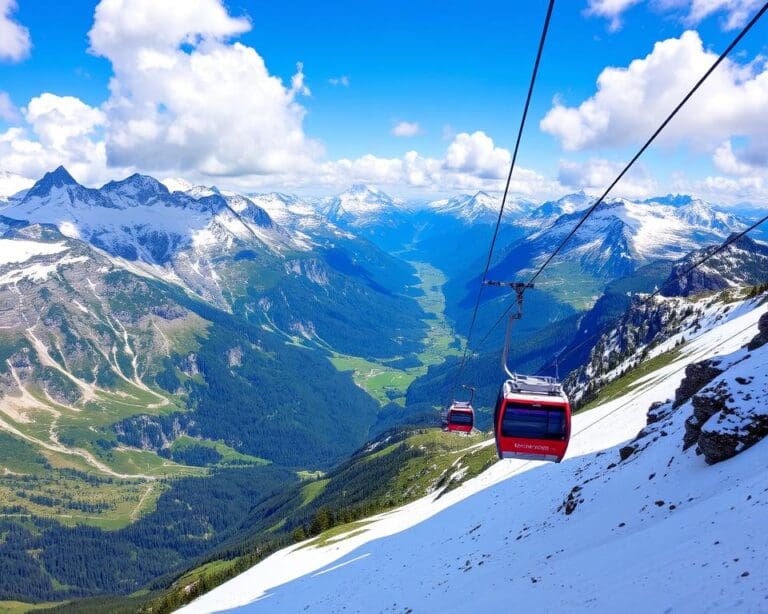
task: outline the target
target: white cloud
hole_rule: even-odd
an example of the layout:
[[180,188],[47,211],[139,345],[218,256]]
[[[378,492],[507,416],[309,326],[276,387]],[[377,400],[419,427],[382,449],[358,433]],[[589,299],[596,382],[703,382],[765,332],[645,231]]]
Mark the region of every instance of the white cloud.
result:
[[6,92],[0,90],[0,119],[10,122],[18,121],[20,116],[18,110],[15,106]]
[[692,0],[690,7],[690,11],[687,19],[689,23],[696,24],[715,13],[722,12],[726,12],[726,18],[723,24],[725,29],[730,30],[742,27],[763,3],[763,0]]
[[100,110],[90,107],[75,97],[61,97],[47,92],[32,99],[23,111],[28,128],[14,127],[0,134],[0,168],[35,180],[45,172],[61,164],[66,164],[76,177],[84,181],[97,180],[106,177],[106,158],[104,142],[100,138],[99,132],[105,121],[105,116]]
[[[576,107],[569,107],[558,100],[540,123],[541,129],[559,139],[563,148],[569,151],[636,145],[644,141],[718,56],[705,50],[698,33],[689,30],[681,36],[656,43],[652,52],[644,58],[635,60],[626,68],[605,68],[598,78],[596,93]],[[668,145],[687,144],[700,151],[713,151],[723,140],[736,136],[757,140],[768,138],[768,124],[765,120],[768,103],[768,66],[765,59],[759,58],[750,64],[742,65],[726,59],[660,136],[659,141]]]
[[[235,180],[242,189],[260,189],[278,186],[294,188],[322,186],[337,188],[360,182],[431,193],[442,192],[488,190],[503,190],[509,166],[510,154],[508,150],[496,146],[491,138],[481,132],[458,134],[448,146],[443,157],[437,158],[423,156],[415,151],[406,152],[402,157],[383,158],[368,154],[356,159],[344,159],[325,162],[317,165],[308,173],[300,175],[281,175],[277,177],[242,177]],[[511,185],[511,192],[534,198],[547,198],[562,194],[563,189],[561,185],[532,170],[519,167],[515,171]]]
[[[649,4],[653,9],[663,12],[685,12],[683,20],[687,25],[695,26],[705,19],[715,14],[725,14],[722,26],[726,30],[732,30],[743,26],[762,4],[764,0],[650,0]],[[622,23],[621,18],[624,12],[633,5],[638,4],[642,0],[588,0],[587,14],[609,18],[609,30],[614,31],[620,30]]]
[[588,0],[587,14],[605,17],[609,19],[609,30],[614,32],[621,29],[622,23],[620,18],[623,12],[633,5],[637,4],[642,0]]
[[711,202],[726,205],[730,205],[748,202],[758,207],[766,208],[768,201],[768,178],[759,176],[729,177],[715,175],[696,180],[681,179],[672,185],[670,191],[678,193],[694,194]]
[[[582,189],[588,192],[603,192],[618,175],[626,163],[594,158],[584,162],[577,162],[561,159],[558,177],[561,184],[575,190]],[[621,181],[614,189],[612,195],[630,198],[645,198],[658,192],[658,185],[643,167],[635,166]]]
[[350,80],[349,76],[345,75],[340,75],[342,76],[329,78],[328,81],[331,85],[338,86],[348,87],[350,84]]
[[288,87],[278,78],[270,74],[262,58],[254,49],[228,39],[249,30],[248,19],[231,17],[219,0],[185,0],[181,2],[158,2],[154,0],[102,0],[96,9],[94,26],[89,34],[93,53],[110,59],[115,74],[110,84],[111,95],[104,108],[109,120],[106,129],[107,152],[110,165],[141,167],[166,172],[194,171],[209,175],[229,175],[279,172],[290,166],[307,167],[323,152],[320,145],[305,135],[303,128],[305,110],[296,99],[310,94],[300,63]]
[[422,132],[421,128],[418,122],[401,121],[394,126],[391,131],[392,135],[400,137],[414,137]]
[[444,164],[445,168],[455,172],[467,173],[488,179],[502,179],[506,177],[511,161],[511,153],[506,149],[496,147],[492,139],[482,131],[477,131],[471,134],[461,133],[457,135],[449,146],[446,154]]
[[764,140],[754,141],[747,147],[735,151],[731,141],[727,140],[716,149],[713,158],[713,163],[718,170],[724,173],[737,176],[762,175],[768,176],[768,143]]
[[28,56],[31,48],[31,42],[28,29],[11,19],[11,15],[17,8],[16,0],[0,0],[0,59],[14,62],[18,62]]

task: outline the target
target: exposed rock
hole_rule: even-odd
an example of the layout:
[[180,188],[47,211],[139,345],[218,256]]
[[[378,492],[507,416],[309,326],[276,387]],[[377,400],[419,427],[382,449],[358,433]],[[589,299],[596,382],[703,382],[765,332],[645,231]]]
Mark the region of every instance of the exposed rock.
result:
[[179,368],[188,376],[192,377],[200,373],[200,371],[197,360],[197,356],[195,353],[191,353],[184,357],[180,361]]
[[161,305],[152,307],[150,310],[153,314],[158,316],[163,319],[168,320],[172,320],[184,317],[186,314],[185,310],[181,307],[170,304],[168,305]]
[[662,402],[654,402],[649,408],[646,417],[648,426],[661,421],[669,417],[672,413],[673,407],[671,401],[669,400]]
[[672,408],[679,407],[723,372],[721,369],[717,368],[718,362],[714,360],[709,359],[696,363],[689,364],[686,368],[685,376],[675,394],[675,400]]
[[228,363],[229,367],[238,367],[242,365],[243,350],[240,346],[236,346],[231,348],[227,351],[227,355]]
[[687,418],[685,423],[684,450],[688,448],[698,441],[701,434],[701,430],[703,426],[712,416],[726,408],[726,402],[730,396],[727,385],[723,380],[714,387],[706,389],[700,394],[695,395],[692,400],[693,414]]
[[747,349],[752,352],[768,342],[768,310],[759,318],[758,325],[759,332],[747,345]]
[[698,448],[703,454],[707,463],[712,464],[726,460],[747,449],[768,435],[768,413],[758,413],[738,407],[734,408],[727,407],[705,424],[698,439]]
[[626,446],[622,447],[619,451],[621,461],[624,461],[637,451],[637,447],[629,445],[631,446]]

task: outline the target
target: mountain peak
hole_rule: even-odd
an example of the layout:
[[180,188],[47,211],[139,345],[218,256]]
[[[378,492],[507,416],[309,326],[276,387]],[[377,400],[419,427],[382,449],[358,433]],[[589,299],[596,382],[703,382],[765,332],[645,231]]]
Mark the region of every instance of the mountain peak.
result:
[[38,181],[34,184],[28,193],[29,196],[39,196],[48,194],[53,188],[57,187],[78,186],[77,182],[71,175],[64,166],[58,166],[55,170],[48,172]]
[[486,192],[481,190],[477,192],[476,192],[472,198],[474,200],[482,199],[485,200],[493,198]]
[[168,192],[168,188],[160,182],[152,177],[135,173],[130,176],[120,181],[112,181],[106,184],[102,189],[107,192],[116,192],[125,195],[135,196],[140,195],[144,196],[155,195]]

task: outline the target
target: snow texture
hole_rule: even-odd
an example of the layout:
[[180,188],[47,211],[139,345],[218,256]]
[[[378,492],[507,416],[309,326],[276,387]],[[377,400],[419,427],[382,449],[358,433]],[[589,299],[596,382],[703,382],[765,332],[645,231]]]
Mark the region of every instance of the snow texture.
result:
[[[764,531],[768,508],[768,443],[764,440],[726,462],[709,467],[692,449],[682,451],[686,406],[670,413],[642,441],[642,450],[627,446],[645,426],[649,406],[672,399],[688,364],[715,356],[735,355],[757,332],[757,320],[766,308],[745,304],[686,345],[682,357],[646,376],[624,396],[574,418],[574,433],[567,458],[560,465],[510,460],[499,462],[481,475],[436,500],[431,496],[375,518],[373,523],[323,547],[292,546],[277,553],[181,610],[187,614],[237,609],[244,612],[409,612],[528,611],[765,612],[768,608],[768,532]],[[752,353],[741,368],[766,371],[766,353]]]

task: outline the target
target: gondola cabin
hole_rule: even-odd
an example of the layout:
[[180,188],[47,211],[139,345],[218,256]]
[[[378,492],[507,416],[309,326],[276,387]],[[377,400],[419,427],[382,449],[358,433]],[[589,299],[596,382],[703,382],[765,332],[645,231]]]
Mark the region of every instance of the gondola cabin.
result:
[[444,415],[444,430],[451,432],[470,433],[474,425],[474,410],[469,402],[464,402],[454,401]]
[[511,458],[560,462],[565,455],[569,442],[571,427],[571,412],[568,399],[559,383],[554,378],[513,374],[510,378],[503,383],[497,402],[494,414],[494,426],[497,449],[500,458]]

